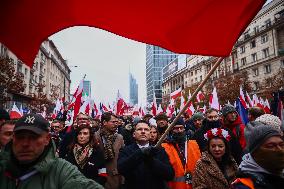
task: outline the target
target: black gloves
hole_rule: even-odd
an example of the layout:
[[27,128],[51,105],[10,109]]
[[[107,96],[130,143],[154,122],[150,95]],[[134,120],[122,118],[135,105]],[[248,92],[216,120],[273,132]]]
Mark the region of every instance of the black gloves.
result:
[[151,146],[143,148],[141,148],[142,154],[143,152],[144,157],[148,159],[149,158],[153,158],[154,155],[157,149],[155,147]]

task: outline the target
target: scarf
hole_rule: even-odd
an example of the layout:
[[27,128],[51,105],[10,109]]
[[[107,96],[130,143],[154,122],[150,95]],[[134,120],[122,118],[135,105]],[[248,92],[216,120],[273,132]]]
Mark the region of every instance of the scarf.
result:
[[89,144],[84,147],[80,146],[79,144],[75,144],[73,150],[74,155],[76,163],[78,164],[81,169],[83,169],[84,166],[87,162],[93,151],[93,149]]
[[113,150],[113,145],[116,139],[117,135],[117,133],[113,133],[105,129],[102,129],[100,135],[103,140],[104,150],[104,154],[105,160],[110,160],[114,159],[115,155],[114,148]]

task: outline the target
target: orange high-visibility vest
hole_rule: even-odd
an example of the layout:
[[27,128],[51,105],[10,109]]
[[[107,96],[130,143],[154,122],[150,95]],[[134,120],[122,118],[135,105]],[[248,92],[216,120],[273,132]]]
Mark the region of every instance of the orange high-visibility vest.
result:
[[231,184],[234,185],[240,183],[241,183],[246,186],[250,188],[251,189],[255,189],[253,182],[250,178],[238,178]]
[[165,150],[169,158],[171,164],[175,172],[175,177],[172,181],[168,182],[168,185],[170,189],[192,189],[192,184],[190,183],[186,183],[186,179],[185,174],[188,173],[192,176],[195,168],[196,163],[200,158],[201,154],[200,153],[199,147],[196,141],[194,140],[191,140],[187,141],[187,162],[185,166],[186,167],[184,167],[177,151],[173,144],[169,143],[163,143],[162,146]]

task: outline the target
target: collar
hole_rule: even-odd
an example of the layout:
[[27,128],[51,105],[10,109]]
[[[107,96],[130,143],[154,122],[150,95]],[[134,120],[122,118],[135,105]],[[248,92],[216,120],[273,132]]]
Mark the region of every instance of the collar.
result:
[[140,149],[143,148],[149,147],[149,141],[148,143],[144,145],[139,145],[137,142],[137,144]]

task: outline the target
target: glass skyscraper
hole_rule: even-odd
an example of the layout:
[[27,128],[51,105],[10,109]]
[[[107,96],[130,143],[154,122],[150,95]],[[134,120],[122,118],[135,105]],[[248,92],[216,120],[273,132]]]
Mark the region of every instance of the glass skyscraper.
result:
[[83,94],[81,95],[86,96],[84,95],[91,97],[91,81],[84,80],[83,83]]
[[153,101],[153,97],[154,93],[157,101],[157,104],[161,104],[162,100],[162,70],[164,66],[165,66],[178,56],[178,54],[173,53],[169,51],[159,47],[151,45],[147,45],[146,48],[146,80],[147,102],[150,103]]
[[135,78],[134,78],[132,74],[129,74],[129,79],[130,95],[130,104],[133,105],[138,104],[138,85]]

